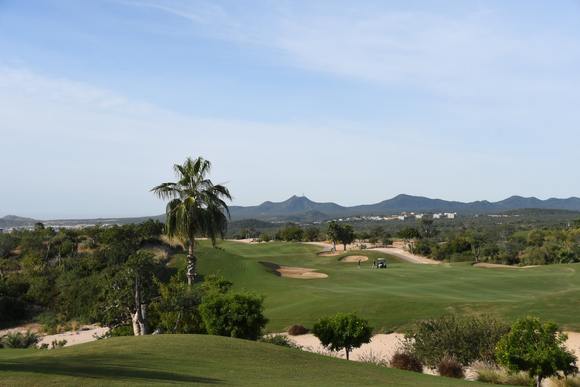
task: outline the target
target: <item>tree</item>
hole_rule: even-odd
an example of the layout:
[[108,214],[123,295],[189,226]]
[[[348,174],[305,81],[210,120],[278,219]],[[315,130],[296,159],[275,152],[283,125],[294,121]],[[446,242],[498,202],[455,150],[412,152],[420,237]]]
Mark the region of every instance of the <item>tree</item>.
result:
[[187,246],[187,284],[192,285],[197,275],[196,267],[197,261],[195,254],[195,237],[199,235],[205,235],[215,244],[218,236],[224,238],[229,212],[225,199],[232,200],[229,190],[224,185],[215,185],[207,177],[211,169],[211,162],[199,157],[194,160],[188,157],[182,165],[175,164],[174,168],[177,178],[177,182],[169,182],[156,186],[152,190],[159,198],[169,201],[166,207],[166,214],[165,231],[169,237],[176,237],[182,240]]
[[150,302],[156,294],[156,274],[161,266],[155,262],[152,253],[140,251],[128,257],[126,263],[122,265],[112,277],[106,287],[101,314],[106,324],[113,327],[128,324],[131,320],[135,336],[146,335],[148,331],[147,309]]
[[577,372],[576,363],[576,356],[567,350],[564,344],[567,338],[565,334],[560,332],[557,325],[551,322],[543,323],[537,318],[528,317],[514,322],[510,332],[503,337],[497,345],[496,354],[498,363],[515,372],[526,371],[532,377],[536,379],[536,386],[540,387],[543,379],[556,375],[560,372],[567,375]]
[[327,235],[329,239],[330,240],[331,240],[333,244],[334,250],[336,250],[336,244],[339,240],[340,226],[336,221],[331,221],[328,226]]
[[346,249],[347,245],[353,242],[355,238],[355,234],[352,226],[347,224],[345,225],[339,226],[339,231],[338,240],[342,243],[344,247],[344,251],[346,251]]
[[191,287],[186,284],[176,276],[173,276],[168,284],[158,283],[159,289],[159,298],[153,303],[152,307],[158,315],[159,322],[158,327],[164,333],[187,334],[204,333],[205,330],[198,307],[201,302],[201,293],[199,287]]
[[345,314],[339,313],[334,316],[320,319],[314,326],[312,332],[321,342],[326,347],[334,351],[345,350],[347,361],[351,352],[354,348],[359,348],[362,344],[370,342],[372,335],[372,329],[369,325],[367,320],[358,318],[354,313]]
[[424,237],[426,238],[430,238],[436,235],[437,231],[434,225],[434,220],[432,219],[427,218],[423,217],[420,221],[420,234]]
[[318,240],[318,239],[320,232],[319,228],[315,226],[309,226],[311,227],[307,227],[304,231],[304,239],[307,241],[314,241]]
[[417,229],[412,227],[406,227],[402,229],[397,233],[398,237],[403,239],[405,241],[405,245],[410,249],[412,250],[412,246],[411,241],[415,239],[420,239],[421,235]]

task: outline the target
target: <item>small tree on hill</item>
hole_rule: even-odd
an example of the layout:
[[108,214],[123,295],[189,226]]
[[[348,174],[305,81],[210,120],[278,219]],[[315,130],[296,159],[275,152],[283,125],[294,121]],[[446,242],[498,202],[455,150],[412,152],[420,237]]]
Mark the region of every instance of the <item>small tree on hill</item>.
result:
[[496,354],[498,363],[515,372],[526,371],[532,377],[536,379],[536,386],[540,387],[543,379],[549,377],[557,375],[561,371],[565,376],[577,372],[575,364],[577,357],[567,350],[564,345],[567,336],[559,331],[557,325],[553,323],[543,323],[537,318],[528,317],[515,322],[510,332],[503,337],[497,345]]
[[326,347],[334,351],[345,349],[347,361],[352,349],[360,347],[362,344],[370,342],[372,335],[372,329],[369,325],[367,320],[358,318],[354,313],[345,314],[340,313],[332,317],[321,318],[314,326],[312,332],[321,342]]

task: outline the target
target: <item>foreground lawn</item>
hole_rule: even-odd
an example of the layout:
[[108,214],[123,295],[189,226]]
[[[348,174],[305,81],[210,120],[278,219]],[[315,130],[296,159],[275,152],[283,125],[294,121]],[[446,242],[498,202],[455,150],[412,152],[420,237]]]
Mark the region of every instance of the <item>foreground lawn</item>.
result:
[[[341,311],[355,311],[369,320],[378,329],[401,330],[416,320],[436,316],[452,310],[461,313],[487,312],[507,320],[528,315],[533,315],[556,321],[565,329],[580,330],[580,264],[554,265],[523,269],[495,269],[475,268],[468,264],[419,265],[402,262],[389,256],[390,267],[385,270],[370,269],[373,258],[386,255],[375,252],[359,252],[372,258],[358,267],[357,263],[341,263],[337,257],[321,257],[316,255],[320,247],[296,243],[245,244],[234,242],[222,242],[216,250],[203,241],[198,255],[200,272],[205,275],[217,272],[234,282],[236,288],[254,291],[265,296],[266,315],[270,320],[267,330],[278,331],[296,322],[310,327],[319,317]],[[321,272],[328,274],[329,278],[308,280],[278,277],[259,262],[270,262],[282,265],[316,268]],[[184,256],[174,256],[176,265],[183,265]]]
[[182,385],[311,386],[473,386],[482,384],[419,374],[332,358],[267,344],[213,336],[183,335],[160,335],[156,336],[114,338],[57,350],[0,350],[0,386],[103,386]]

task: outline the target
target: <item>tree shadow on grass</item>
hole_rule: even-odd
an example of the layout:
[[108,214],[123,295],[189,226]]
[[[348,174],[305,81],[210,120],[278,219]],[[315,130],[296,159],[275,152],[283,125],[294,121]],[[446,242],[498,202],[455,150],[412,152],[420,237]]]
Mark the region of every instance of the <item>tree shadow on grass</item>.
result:
[[100,359],[92,357],[85,357],[79,356],[72,359],[70,358],[66,361],[56,361],[53,359],[38,359],[26,358],[10,361],[3,361],[1,365],[2,371],[28,373],[36,373],[48,376],[53,375],[95,379],[109,379],[113,381],[139,382],[162,382],[210,384],[222,384],[223,380],[179,373],[154,370],[148,370],[127,365],[117,365],[105,364],[111,359]]

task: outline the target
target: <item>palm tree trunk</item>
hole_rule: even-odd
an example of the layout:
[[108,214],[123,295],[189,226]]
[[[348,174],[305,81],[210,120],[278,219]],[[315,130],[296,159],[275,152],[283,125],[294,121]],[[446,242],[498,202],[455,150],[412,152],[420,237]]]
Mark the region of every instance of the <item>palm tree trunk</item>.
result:
[[191,238],[188,249],[187,262],[187,274],[188,286],[192,286],[195,280],[197,275],[196,267],[197,261],[197,259],[194,254],[194,248],[195,240]]

